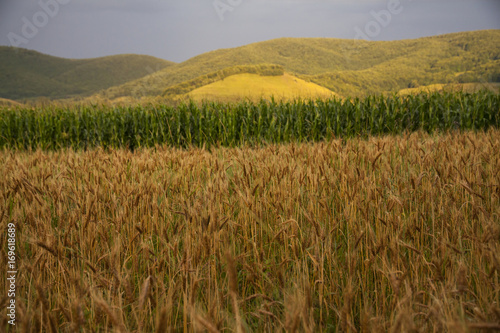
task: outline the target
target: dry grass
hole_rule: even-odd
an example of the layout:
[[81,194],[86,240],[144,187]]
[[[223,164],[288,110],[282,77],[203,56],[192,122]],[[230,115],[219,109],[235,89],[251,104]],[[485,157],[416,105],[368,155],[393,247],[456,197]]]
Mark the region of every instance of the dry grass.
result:
[[[500,326],[500,130],[486,132],[430,136],[420,133],[399,137],[389,137],[307,144],[273,145],[258,149],[177,150],[161,148],[129,152],[124,150],[76,152],[0,152],[0,230],[5,236],[7,222],[16,222],[18,243],[18,331],[74,332],[261,331],[315,332],[327,331],[372,332],[495,331]],[[6,267],[6,237],[1,237],[0,267]],[[6,327],[5,309],[1,318],[2,329]],[[6,279],[0,279],[4,291]]]
[[338,95],[328,89],[311,82],[310,83],[286,73],[284,75],[278,76],[263,76],[255,74],[239,74],[228,77],[224,79],[198,88],[184,95],[178,97],[196,101],[209,100],[230,102],[235,101],[239,101],[247,99],[258,102],[263,98],[270,98],[273,96],[278,100],[294,100],[298,98],[306,99],[327,98],[332,98]]

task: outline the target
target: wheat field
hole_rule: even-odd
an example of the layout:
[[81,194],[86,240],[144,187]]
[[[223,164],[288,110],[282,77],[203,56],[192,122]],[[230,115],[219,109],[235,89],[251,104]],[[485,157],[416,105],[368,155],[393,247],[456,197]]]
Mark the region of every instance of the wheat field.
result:
[[[282,145],[271,144],[260,147],[182,149],[159,147],[131,151],[118,149],[79,151],[0,151],[0,230],[6,235],[8,222],[17,225],[17,323],[14,331],[25,332],[351,332],[446,332],[491,331],[500,330],[500,130],[481,132],[452,132],[432,135],[421,132],[401,135]],[[3,309],[0,323],[3,331],[8,326]],[[6,267],[6,253],[1,254],[0,267]],[[0,238],[1,250],[5,252],[6,237]],[[6,298],[2,298],[2,309],[6,307]]]

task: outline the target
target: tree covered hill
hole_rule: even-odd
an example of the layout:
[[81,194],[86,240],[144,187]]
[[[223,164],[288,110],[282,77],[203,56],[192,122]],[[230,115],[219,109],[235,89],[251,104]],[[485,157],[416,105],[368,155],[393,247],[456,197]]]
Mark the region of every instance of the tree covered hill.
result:
[[143,77],[170,66],[174,63],[149,56],[137,55],[120,55],[89,59],[74,60],[55,57],[25,49],[0,46],[0,97],[15,100],[40,97],[59,98],[90,95],[104,89],[122,84]]
[[266,66],[278,66],[286,73],[326,88],[341,96],[361,96],[392,92],[437,84],[446,85],[474,83],[500,82],[500,30],[485,30],[450,34],[409,40],[371,42],[360,40],[348,40],[325,38],[281,38],[228,49],[222,49],[202,54],[181,63],[174,63],[148,56],[130,55],[121,55],[92,59],[74,60],[58,58],[26,50],[0,46],[0,98],[19,100],[43,96],[51,98],[77,98],[93,96],[106,100],[116,99],[165,96],[165,92],[178,89],[179,87],[197,89],[200,82],[213,83],[213,79],[207,80],[213,73],[236,68],[262,68]]
[[159,96],[168,88],[229,67],[265,64],[273,64],[281,66],[289,73],[327,88],[343,96],[362,96],[368,94],[390,92],[424,85],[481,82],[500,82],[500,30],[486,30],[451,34],[408,40],[381,42],[376,42],[322,38],[284,38],[261,42],[230,49],[222,49],[206,53],[169,67],[148,76],[102,92],[102,97],[111,98],[130,95],[131,91],[139,89],[142,96]]

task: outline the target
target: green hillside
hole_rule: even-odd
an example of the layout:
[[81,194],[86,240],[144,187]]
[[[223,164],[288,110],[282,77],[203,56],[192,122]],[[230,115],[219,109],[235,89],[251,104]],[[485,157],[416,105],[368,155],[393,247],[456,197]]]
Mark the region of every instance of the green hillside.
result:
[[450,34],[417,39],[385,42],[374,42],[321,38],[282,38],[229,49],[221,49],[200,55],[178,64],[148,56],[122,55],[92,59],[74,60],[58,58],[23,49],[0,47],[0,97],[20,101],[44,96],[53,99],[64,99],[77,100],[87,96],[99,100],[109,100],[147,98],[162,96],[170,97],[166,92],[181,88],[183,94],[201,87],[199,83],[210,84],[216,81],[211,75],[228,69],[273,66],[295,77],[317,84],[345,97],[384,93],[435,85],[450,85],[472,83],[500,82],[500,29]]
[[60,98],[89,95],[110,87],[120,85],[132,80],[138,79],[174,64],[174,63],[149,56],[135,55],[118,55],[92,59],[72,60],[45,55],[34,51],[10,47],[0,47],[0,97],[14,100],[27,99],[39,97]]
[[325,87],[343,96],[361,96],[370,94],[397,91],[422,85],[479,82],[500,82],[500,30],[487,30],[452,34],[409,40],[382,42],[375,42],[320,38],[284,38],[267,41],[230,49],[222,49],[206,53],[162,70],[148,76],[102,92],[101,96],[111,99],[128,95],[137,88],[145,96],[160,96],[167,88],[225,68],[245,65],[274,64],[282,66],[286,72]]

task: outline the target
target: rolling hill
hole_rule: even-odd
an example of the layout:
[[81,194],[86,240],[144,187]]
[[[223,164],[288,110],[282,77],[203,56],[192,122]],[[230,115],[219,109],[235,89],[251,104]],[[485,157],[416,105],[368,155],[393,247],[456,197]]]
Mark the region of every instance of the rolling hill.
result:
[[491,91],[495,93],[500,93],[500,82],[480,82],[481,83],[445,84],[447,85],[439,84],[434,84],[426,86],[420,86],[416,88],[411,88],[403,89],[398,92],[399,95],[403,95],[418,94],[424,92],[432,93],[435,92],[455,92],[459,91],[463,92],[472,93],[477,92],[483,90],[487,90]]
[[311,82],[307,82],[286,73],[282,75],[276,76],[263,76],[256,74],[237,74],[204,86],[197,88],[182,96],[182,97],[196,101],[209,100],[215,100],[227,102],[232,102],[241,99],[249,99],[255,101],[265,98],[273,97],[277,99],[283,99],[310,98],[314,99],[319,98],[331,98],[336,96],[332,91]]
[[[410,40],[376,42],[321,38],[281,38],[228,49],[222,49],[202,54],[178,64],[146,56],[124,55],[82,60],[71,60],[52,57],[28,50],[0,47],[0,97],[16,100],[44,96],[54,99],[71,97],[76,101],[88,95],[90,99],[104,101],[165,98],[177,99],[197,90],[192,96],[196,96],[204,85],[211,85],[221,91],[222,87],[214,83],[230,76],[216,74],[226,71],[238,76],[237,85],[255,85],[255,77],[241,74],[254,74],[255,68],[279,68],[279,76],[284,74],[327,89],[343,97],[396,92],[439,84],[443,86],[500,82],[500,29],[449,34]],[[273,73],[256,73],[262,76],[269,76],[267,82],[273,82]],[[277,92],[284,88],[276,86]]]
[[133,55],[121,55],[90,59],[74,60],[55,57],[42,54],[35,51],[10,47],[0,47],[0,97],[15,100],[43,97],[56,98],[65,98],[75,96],[87,96],[107,88],[119,85],[143,77],[174,64],[174,63],[149,56]]
[[343,96],[358,96],[399,91],[403,89],[434,84],[470,83],[479,82],[500,82],[500,30],[486,30],[451,34],[408,40],[381,42],[375,42],[320,38],[284,38],[267,41],[230,49],[221,49],[203,54],[140,79],[101,92],[101,96],[111,99],[128,95],[131,91],[139,89],[143,96],[155,96],[162,95],[165,89],[213,72],[236,66],[271,64],[282,66],[287,73],[327,88]]
[[0,106],[13,107],[18,106],[22,106],[22,104],[18,102],[8,99],[0,98]]

